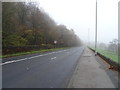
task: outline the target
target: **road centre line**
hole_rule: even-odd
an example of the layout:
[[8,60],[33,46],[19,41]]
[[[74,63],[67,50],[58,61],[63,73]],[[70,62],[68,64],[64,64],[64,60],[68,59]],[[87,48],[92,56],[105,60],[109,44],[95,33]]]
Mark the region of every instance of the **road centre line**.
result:
[[68,50],[63,50],[61,51],[53,52],[45,54],[43,54],[39,55],[26,58],[15,60],[9,61],[4,63],[0,63],[0,65],[4,65],[16,62],[27,60],[32,59],[38,57],[44,56],[56,53],[64,52]]
[[54,58],[51,58],[51,60],[56,59],[56,57],[52,57]]

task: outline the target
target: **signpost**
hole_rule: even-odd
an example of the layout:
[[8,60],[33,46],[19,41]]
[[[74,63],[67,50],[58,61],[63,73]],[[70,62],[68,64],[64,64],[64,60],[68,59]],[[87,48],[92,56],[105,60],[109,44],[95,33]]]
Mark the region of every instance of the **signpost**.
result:
[[57,44],[57,41],[55,39],[54,44]]
[[56,39],[54,42],[54,43],[56,47],[57,42]]

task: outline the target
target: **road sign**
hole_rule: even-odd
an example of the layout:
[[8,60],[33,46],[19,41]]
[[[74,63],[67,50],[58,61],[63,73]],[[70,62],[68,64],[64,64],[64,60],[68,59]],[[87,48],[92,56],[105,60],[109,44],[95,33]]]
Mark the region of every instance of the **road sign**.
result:
[[55,39],[54,44],[57,44],[57,41]]

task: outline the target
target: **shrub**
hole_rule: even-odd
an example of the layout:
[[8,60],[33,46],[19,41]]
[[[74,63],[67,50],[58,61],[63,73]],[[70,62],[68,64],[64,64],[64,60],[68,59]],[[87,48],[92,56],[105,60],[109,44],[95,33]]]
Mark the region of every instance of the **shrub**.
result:
[[24,38],[20,36],[16,35],[11,35],[7,36],[4,40],[3,38],[3,46],[23,46],[27,44],[27,40]]

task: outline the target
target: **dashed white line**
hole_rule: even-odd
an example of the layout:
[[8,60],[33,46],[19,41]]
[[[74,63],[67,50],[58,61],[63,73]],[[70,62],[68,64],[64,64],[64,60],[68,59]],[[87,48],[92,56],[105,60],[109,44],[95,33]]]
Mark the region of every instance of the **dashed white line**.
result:
[[52,57],[54,58],[51,58],[51,60],[56,59],[56,57]]
[[[10,64],[10,63],[22,61],[32,59],[38,57],[44,56],[56,53],[58,53],[63,52],[68,50],[63,50],[61,51],[53,52],[45,54],[43,54],[31,57],[21,59],[9,61],[4,63],[0,63],[0,65],[3,65]],[[56,57],[52,58],[50,59],[52,60],[56,58]]]

